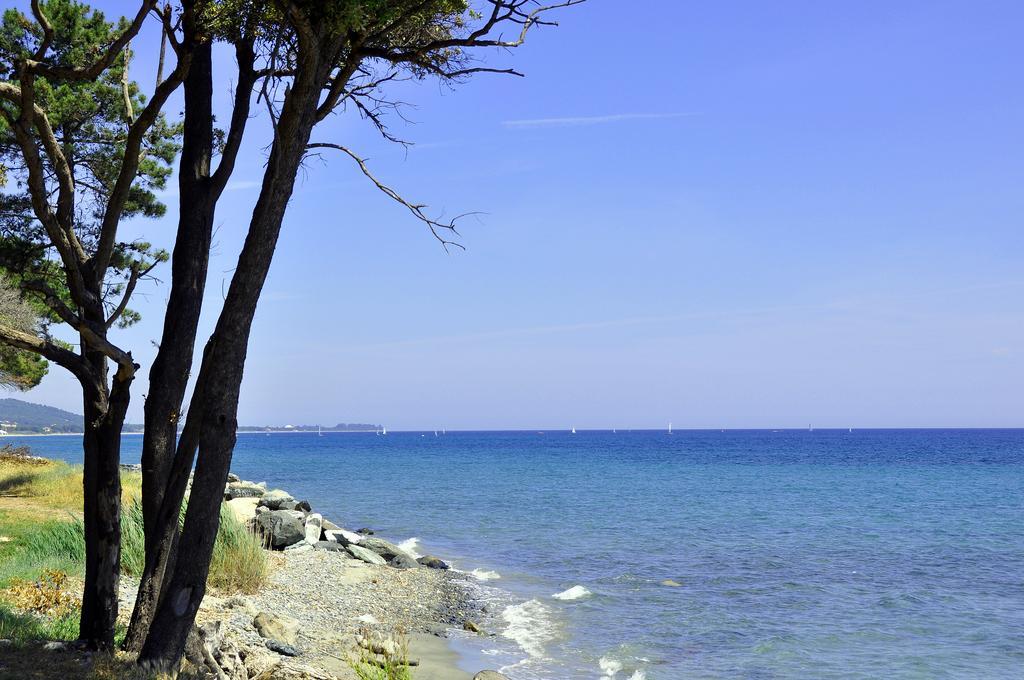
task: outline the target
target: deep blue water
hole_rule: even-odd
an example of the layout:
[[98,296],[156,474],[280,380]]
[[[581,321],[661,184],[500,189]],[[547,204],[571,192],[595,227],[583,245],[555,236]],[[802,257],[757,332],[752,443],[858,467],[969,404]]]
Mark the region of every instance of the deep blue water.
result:
[[[1024,675],[1024,430],[694,431],[660,432],[434,433],[240,435],[232,469],[246,479],[261,480],[306,498],[329,518],[352,529],[367,525],[396,540],[419,537],[418,550],[451,558],[460,569],[502,577],[480,582],[480,595],[492,601],[485,627],[500,634],[482,641],[456,639],[471,668],[507,666],[511,678],[594,679],[622,664],[615,678],[1012,678]],[[45,437],[28,441],[41,454],[80,460],[77,438]],[[125,462],[137,461],[140,437],[125,436]],[[579,585],[590,593],[572,601],[551,597]],[[668,578],[682,586],[661,585]]]

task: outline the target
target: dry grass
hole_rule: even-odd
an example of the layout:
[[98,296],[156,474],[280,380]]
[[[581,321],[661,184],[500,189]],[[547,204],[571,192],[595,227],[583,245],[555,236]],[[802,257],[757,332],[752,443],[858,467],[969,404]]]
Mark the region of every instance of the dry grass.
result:
[[[82,466],[73,466],[61,461],[56,461],[12,455],[3,455],[5,451],[0,451],[0,496],[13,497],[29,500],[36,504],[75,513],[79,512],[83,504]],[[137,472],[122,473],[122,498],[126,503],[141,497],[141,474]]]
[[[11,455],[0,455],[0,502],[0,526],[0,588],[8,589],[0,592],[0,637],[24,641],[40,639],[73,639],[77,634],[77,615],[54,607],[47,617],[35,615],[44,609],[54,593],[66,594],[66,575],[81,576],[84,562],[84,536],[81,519],[82,493],[82,468],[57,461],[44,461]],[[225,593],[254,593],[266,584],[269,574],[269,561],[259,539],[223,505],[220,530],[217,537],[208,581],[209,587]],[[122,573],[139,576],[144,564],[144,540],[141,506],[141,475],[137,472],[124,472],[122,476]],[[47,573],[60,575],[49,579]]]

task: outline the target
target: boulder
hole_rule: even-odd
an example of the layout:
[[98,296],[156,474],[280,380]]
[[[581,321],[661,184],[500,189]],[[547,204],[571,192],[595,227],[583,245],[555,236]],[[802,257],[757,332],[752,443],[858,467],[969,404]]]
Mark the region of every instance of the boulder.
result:
[[665,580],[661,581],[661,585],[668,587],[677,587],[675,588],[682,587],[680,583],[670,579]]
[[313,548],[333,552],[339,552],[347,554],[345,546],[333,541],[318,541],[313,544]]
[[301,518],[295,517],[292,511],[272,510],[257,515],[255,522],[256,528],[263,536],[266,545],[273,549],[280,550],[305,540],[305,530]]
[[337,530],[342,528],[327,519],[323,519],[323,528],[326,532],[326,530]]
[[406,555],[410,557],[407,552],[395,545],[383,539],[378,538],[364,537],[359,543],[360,546],[370,550],[389,560],[398,555]]
[[226,505],[233,515],[239,522],[244,524],[255,517],[258,499],[254,497],[246,497],[242,498],[236,498],[226,501]]
[[326,540],[333,541],[342,545],[357,544],[362,541],[363,536],[348,531],[344,529],[325,529],[323,533]]
[[410,569],[419,568],[421,565],[413,558],[410,555],[402,553],[395,556],[388,561],[388,564],[393,567],[403,569]]
[[261,637],[294,646],[297,640],[299,621],[290,617],[260,611],[253,620],[253,624]]
[[284,656],[294,657],[299,655],[302,653],[296,647],[281,642],[275,639],[267,639],[265,642],[265,646],[270,650]]
[[493,670],[485,670],[476,674],[473,678],[473,680],[509,680],[508,676]]
[[375,532],[371,529],[366,527],[364,527],[357,530],[357,533],[365,535],[374,535]]
[[311,545],[319,541],[321,534],[323,517],[318,513],[311,513],[305,517],[304,527],[305,529],[305,541]]
[[380,565],[384,565],[387,563],[385,559],[376,553],[360,546],[351,543],[350,545],[346,546],[346,550],[354,557],[370,564]]
[[279,510],[283,509],[294,510],[295,499],[291,495],[284,491],[279,489],[275,489],[270,491],[265,491],[261,496],[258,505],[266,507],[272,510]]
[[419,564],[428,568],[446,570],[450,568],[448,564],[436,556],[430,555],[425,555],[416,560]]
[[230,482],[226,485],[225,494],[225,499],[230,500],[235,498],[260,497],[266,492],[266,487],[265,483],[255,483],[243,481],[237,482]]
[[474,622],[470,620],[466,620],[463,625],[463,629],[469,632],[478,634],[482,634],[482,629]]
[[229,483],[232,482],[237,482],[235,483],[242,481],[238,475],[229,472],[227,476],[227,480]]

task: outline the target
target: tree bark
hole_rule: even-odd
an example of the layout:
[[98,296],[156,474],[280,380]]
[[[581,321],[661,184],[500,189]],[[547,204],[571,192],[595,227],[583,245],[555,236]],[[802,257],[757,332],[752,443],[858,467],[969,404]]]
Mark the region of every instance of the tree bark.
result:
[[150,371],[150,389],[145,406],[145,429],[142,452],[143,500],[146,562],[125,644],[126,651],[140,651],[157,605],[168,561],[173,557],[178,525],[178,511],[169,516],[172,532],[161,526],[160,517],[176,448],[178,423],[191,368],[206,282],[216,203],[213,199],[210,172],[214,141],[212,102],[213,89],[211,44],[207,42],[194,48],[189,72],[184,83],[185,110],[182,152],[179,175],[180,215],[172,263],[172,282],[160,347]]
[[83,519],[86,551],[85,572],[79,639],[92,649],[113,652],[118,609],[121,525],[120,450],[121,432],[130,397],[129,388],[133,377],[119,371],[108,391],[106,359],[101,353],[89,352],[87,358],[99,378],[98,382],[83,385],[85,422],[83,487],[84,493]]
[[[236,436],[238,401],[251,325],[279,235],[282,221],[316,118],[319,93],[331,69],[328,56],[336,53],[337,44],[310,53],[300,66],[282,108],[259,199],[253,211],[248,234],[218,322],[206,350],[178,454],[181,459],[190,447],[198,446],[199,455],[179,547],[180,553],[189,555],[189,560],[178,560],[164,579],[169,579],[141,653],[139,662],[155,670],[171,671],[176,668],[203,597],[219,521],[219,511]],[[196,418],[199,422],[198,434],[191,430]]]

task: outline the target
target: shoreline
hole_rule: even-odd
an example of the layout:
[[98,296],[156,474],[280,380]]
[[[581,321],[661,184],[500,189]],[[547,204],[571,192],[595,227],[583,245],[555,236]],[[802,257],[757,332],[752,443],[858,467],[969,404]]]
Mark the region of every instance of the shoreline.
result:
[[[294,499],[288,492],[243,480],[232,474],[225,489],[225,504],[237,518],[263,535],[273,557],[269,584],[253,595],[222,597],[215,592],[206,594],[196,625],[218,628],[227,646],[242,650],[249,676],[266,671],[258,666],[275,661],[282,669],[300,669],[314,677],[356,680],[352,660],[362,655],[376,665],[389,660],[388,650],[407,649],[415,680],[470,680],[476,676],[459,666],[465,660],[449,640],[456,630],[462,635],[485,635],[478,624],[486,615],[486,605],[474,597],[473,576],[453,569],[435,556],[420,556],[402,544],[394,545],[365,527],[357,532],[340,527],[318,513],[305,501]],[[300,652],[293,660],[267,651],[273,638],[257,624],[260,617],[283,621],[283,628],[293,630],[282,642]],[[134,592],[123,593],[127,612]],[[486,677],[496,680],[505,677],[492,670]]]

